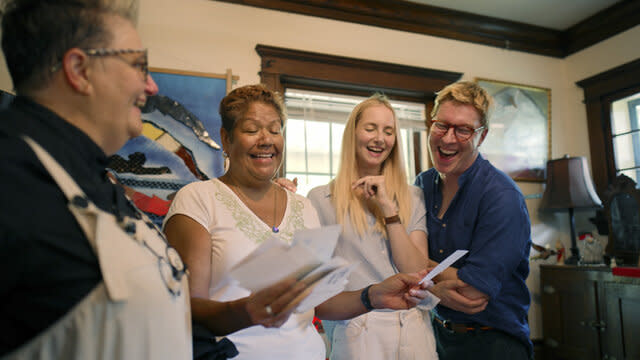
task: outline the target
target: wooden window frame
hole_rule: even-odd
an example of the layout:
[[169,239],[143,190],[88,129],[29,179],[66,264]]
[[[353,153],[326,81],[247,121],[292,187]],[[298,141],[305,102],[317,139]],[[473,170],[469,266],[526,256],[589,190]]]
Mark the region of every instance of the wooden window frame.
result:
[[[461,78],[462,73],[424,68],[310,52],[270,46],[258,44],[255,49],[261,58],[261,69],[260,73],[261,83],[282,94],[289,87],[307,90],[329,92],[360,96],[369,96],[374,92],[384,93],[391,99],[416,102],[425,104],[426,116],[428,121],[437,91]],[[419,151],[414,154],[417,174],[422,171]],[[419,149],[418,138],[414,136],[414,149]],[[283,176],[283,167],[278,175]]]
[[617,100],[640,92],[640,58],[599,74],[577,82],[576,84],[584,90],[584,102],[586,106],[591,157],[592,173],[597,192],[602,197],[611,183],[615,180],[616,175],[611,125],[611,104]]

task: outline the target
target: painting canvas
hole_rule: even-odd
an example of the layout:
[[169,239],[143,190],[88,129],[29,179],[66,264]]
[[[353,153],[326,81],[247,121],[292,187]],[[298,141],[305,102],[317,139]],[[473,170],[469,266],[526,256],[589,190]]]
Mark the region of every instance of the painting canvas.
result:
[[109,166],[111,173],[124,188],[137,207],[144,211],[157,225],[161,223],[177,190],[190,182],[218,177],[223,174],[224,168],[219,132],[221,122],[218,112],[219,103],[226,94],[228,78],[224,75],[174,71],[163,69],[151,69],[151,75],[159,87],[159,94],[150,97],[142,110],[143,130],[142,135],[132,139],[110,159]]
[[480,153],[495,166],[516,180],[525,181],[544,182],[546,163],[550,156],[550,146],[551,142],[550,131],[550,90],[548,89],[484,79],[476,79],[476,82],[491,94],[495,101],[495,106],[489,118],[489,131],[487,137],[480,148]]

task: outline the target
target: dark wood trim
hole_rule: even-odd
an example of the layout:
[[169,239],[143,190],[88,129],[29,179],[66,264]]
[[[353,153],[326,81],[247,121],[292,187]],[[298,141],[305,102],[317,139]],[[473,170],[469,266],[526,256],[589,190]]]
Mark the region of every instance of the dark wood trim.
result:
[[422,152],[420,151],[421,147],[421,140],[420,133],[415,132],[417,133],[413,133],[413,136],[411,140],[413,143],[414,170],[414,172],[416,175],[421,173],[423,171],[422,166]]
[[302,51],[263,45],[258,44],[255,49],[261,58],[261,81],[275,90],[281,92],[287,87],[292,87],[315,90],[330,91],[348,94],[369,96],[374,92],[382,92],[391,98],[415,101],[426,103],[431,102],[435,97],[435,93],[447,85],[460,79],[462,73],[438,70],[374,61]]
[[631,28],[640,23],[640,1],[636,0],[625,0],[599,12],[564,31],[566,55],[572,54],[606,39]]
[[325,18],[381,27],[481,44],[507,49],[561,58],[630,28],[640,23],[640,8],[638,0],[625,0],[564,31],[557,30],[432,6],[418,4],[400,0],[345,0],[337,1],[315,0],[216,0],[226,2]]
[[601,197],[616,177],[611,130],[611,121],[610,114],[611,104],[615,101],[640,91],[640,59],[638,59],[575,83],[584,90],[584,100],[587,112],[587,120],[591,153],[592,174],[597,192]]

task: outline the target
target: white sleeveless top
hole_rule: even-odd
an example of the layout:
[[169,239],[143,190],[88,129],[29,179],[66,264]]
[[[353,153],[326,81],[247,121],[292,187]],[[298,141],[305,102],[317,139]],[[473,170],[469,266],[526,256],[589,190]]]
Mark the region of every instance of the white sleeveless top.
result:
[[69,200],[69,208],[81,226],[98,257],[103,279],[87,296],[63,317],[42,333],[8,355],[6,359],[192,359],[191,326],[187,277],[182,275],[172,276],[176,269],[180,271],[181,261],[175,250],[169,247],[158,231],[149,227],[145,221],[126,217],[124,221],[128,225],[129,233],[123,231],[123,222],[118,223],[113,215],[99,209],[89,200],[71,177],[47,152],[31,139],[25,138],[40,160]]

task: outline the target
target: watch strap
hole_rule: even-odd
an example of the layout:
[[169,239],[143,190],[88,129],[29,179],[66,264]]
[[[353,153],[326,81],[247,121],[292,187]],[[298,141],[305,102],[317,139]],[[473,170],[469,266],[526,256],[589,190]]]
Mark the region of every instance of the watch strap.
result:
[[374,309],[374,308],[371,303],[369,295],[369,290],[373,285],[373,283],[362,290],[360,298],[362,303],[368,311],[370,311]]
[[388,217],[385,217],[384,220],[384,224],[387,225],[400,222],[400,218],[398,214]]

